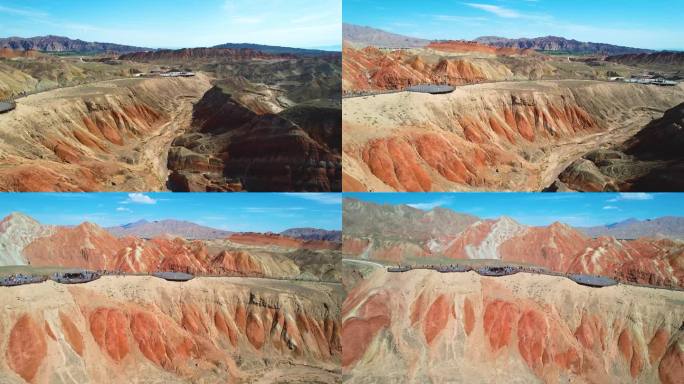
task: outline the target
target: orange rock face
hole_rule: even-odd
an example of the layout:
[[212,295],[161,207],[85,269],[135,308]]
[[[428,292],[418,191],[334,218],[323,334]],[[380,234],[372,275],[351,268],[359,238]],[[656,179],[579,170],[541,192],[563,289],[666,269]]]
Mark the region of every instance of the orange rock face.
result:
[[31,382],[38,371],[47,353],[47,345],[44,332],[29,315],[22,315],[16,322],[10,332],[6,355],[9,367],[26,381]]
[[453,313],[451,304],[448,299],[443,295],[439,295],[431,305],[425,316],[423,329],[426,340],[429,345],[432,342],[446,326],[450,315]]
[[538,371],[544,364],[543,360],[545,344],[548,331],[546,321],[542,314],[534,310],[529,310],[522,314],[517,324],[518,332],[518,348],[521,356],[530,368]]
[[128,338],[126,332],[128,328],[128,322],[124,313],[117,309],[111,308],[99,308],[90,315],[90,330],[93,337],[99,346],[115,361],[121,361],[129,352],[129,347]]
[[473,330],[475,323],[475,316],[473,307],[471,302],[467,297],[464,301],[464,330],[468,336]]
[[485,333],[488,337],[489,343],[492,349],[496,351],[508,345],[510,340],[512,329],[517,320],[519,315],[517,307],[511,304],[499,300],[495,300],[486,305],[483,317],[483,325]]
[[78,329],[71,319],[64,313],[60,312],[60,319],[63,331],[67,341],[78,355],[83,356],[84,346],[83,337]]
[[408,54],[400,50],[385,52],[372,47],[368,47],[360,50],[344,45],[343,50],[342,74],[343,75],[343,92],[390,90],[402,89],[412,85],[428,83],[439,83],[446,82],[453,85],[465,84],[479,82],[486,80],[486,75],[472,62],[460,59],[443,59],[436,63],[428,64],[421,57]]
[[[529,227],[523,226],[509,218],[501,218],[496,220],[481,220],[470,225],[461,232],[445,239],[430,239],[407,252],[396,246],[383,244],[375,240],[371,258],[399,263],[431,256],[444,257],[455,259],[498,259],[503,261],[534,265],[558,272],[609,276],[620,281],[657,286],[684,286],[684,265],[678,261],[684,253],[682,244],[672,240],[647,238],[631,240],[620,240],[608,237],[591,238],[574,228],[558,222],[546,227]],[[359,255],[366,250],[361,248],[364,243],[355,238],[344,238],[351,255]],[[439,241],[440,245],[435,253],[427,244],[432,241]]]
[[391,321],[391,313],[387,303],[388,294],[385,292],[370,296],[361,306],[358,311],[358,315],[345,320],[342,325],[341,339],[342,343],[342,363],[343,367],[351,365],[361,357],[378,332],[389,325]]
[[[484,188],[491,190],[507,189],[516,190],[540,189],[547,186],[532,186],[539,183],[539,169],[535,164],[544,163],[536,154],[537,150],[547,151],[564,142],[596,133],[605,129],[608,123],[588,112],[592,106],[571,98],[571,92],[543,97],[532,96],[528,90],[488,90],[483,87],[466,100],[467,93],[456,92],[431,99],[410,95],[383,95],[369,100],[377,104],[376,109],[394,111],[383,118],[383,123],[368,124],[375,119],[362,105],[363,98],[347,98],[345,107],[357,112],[344,115],[345,140],[343,144],[344,156],[354,160],[355,166],[345,170],[350,190],[359,190],[364,184],[366,190],[379,188],[374,179],[367,181],[369,175],[391,190],[413,192]],[[404,109],[398,105],[409,102],[402,97],[410,97],[411,102],[420,103],[420,108],[407,117],[396,111]],[[444,71],[467,71],[461,64],[443,64]],[[365,131],[374,132],[366,141]],[[426,78],[416,82],[432,82]]]
[[681,380],[684,375],[684,351],[683,351],[680,343],[673,343],[668,349],[665,355],[658,366],[659,376],[662,383],[667,384],[672,384],[681,383]]
[[264,326],[261,320],[257,315],[250,313],[247,319],[246,330],[245,329],[246,335],[251,344],[257,349],[261,349],[264,343],[265,337]]
[[242,244],[253,245],[272,245],[290,248],[319,249],[339,249],[340,245],[336,243],[320,240],[302,240],[276,234],[246,233],[238,233],[227,237],[230,241]]
[[[28,263],[34,266],[55,266],[136,273],[163,271],[177,271],[197,274],[262,276],[267,273],[278,277],[289,274],[298,274],[297,266],[288,259],[273,257],[255,257],[252,250],[243,250],[226,240],[209,245],[206,240],[185,240],[180,238],[158,237],[149,240],[133,237],[116,238],[99,226],[87,222],[75,227],[55,227],[54,231],[46,236],[38,237],[25,246],[22,253]],[[236,234],[229,240],[236,243],[267,247],[276,245],[291,250],[301,249],[320,250],[339,250],[341,246],[340,242],[319,241],[315,240],[307,241],[277,235],[249,234]]]
[[530,55],[535,51],[529,50],[523,50],[515,48],[501,48],[478,43],[470,41],[464,41],[453,40],[449,41],[433,41],[426,47],[445,52],[457,52],[464,53],[475,52],[499,55]]
[[[391,381],[398,378],[429,377],[436,381],[475,382],[505,382],[507,376],[526,381],[552,383],[564,379],[574,382],[613,382],[652,381],[659,377],[662,382],[677,382],[681,376],[682,354],[678,341],[681,336],[679,328],[684,317],[684,309],[680,306],[673,308],[670,302],[682,292],[631,287],[616,289],[583,287],[556,277],[515,275],[504,278],[479,277],[473,273],[443,273],[419,270],[403,273],[375,273],[350,292],[343,306],[343,351],[345,372],[352,381],[359,379]],[[453,302],[463,304],[463,316],[450,316],[449,304]],[[644,327],[625,328],[625,318],[638,318]],[[380,325],[370,323],[380,316],[379,310],[391,317]],[[647,311],[638,304],[647,298],[649,302]],[[366,309],[370,301],[378,311],[371,312]],[[647,352],[641,340],[650,340]],[[381,368],[390,365],[395,368],[389,372]],[[355,342],[346,343],[347,334]]]

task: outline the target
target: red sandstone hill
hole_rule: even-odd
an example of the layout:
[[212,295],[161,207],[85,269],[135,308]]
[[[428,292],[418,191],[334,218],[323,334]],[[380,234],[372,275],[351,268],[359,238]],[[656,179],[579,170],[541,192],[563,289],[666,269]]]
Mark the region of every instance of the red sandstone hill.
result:
[[645,53],[635,53],[610,56],[605,59],[606,61],[618,63],[625,65],[639,66],[643,65],[670,66],[681,68],[684,64],[684,52],[679,52],[661,51],[663,52]]
[[161,50],[141,52],[135,52],[122,55],[118,58],[121,60],[142,61],[142,62],[162,60],[195,59],[204,59],[227,58],[235,60],[267,59],[278,58],[296,58],[296,56],[291,54],[269,54],[251,49],[209,48],[185,48],[176,50]]
[[29,50],[13,49],[8,47],[0,48],[0,58],[5,58],[28,57],[37,57],[41,54],[35,50]]
[[[437,229],[432,233],[423,228],[423,223],[418,224],[408,218],[402,221],[391,215],[400,207],[380,206],[355,200],[345,200],[345,223],[344,252],[354,256],[365,255],[366,258],[400,263],[407,262],[421,263],[422,258],[463,259],[490,259],[541,266],[553,271],[568,273],[579,273],[610,276],[623,281],[655,285],[684,287],[684,242],[670,239],[642,238],[631,240],[620,240],[606,236],[591,238],[578,229],[559,223],[544,227],[528,227],[506,217],[493,220],[480,220],[463,227],[446,236],[438,234]],[[392,240],[376,228],[383,225],[383,217],[387,217],[384,222],[389,228],[387,233],[395,233],[401,228],[409,229],[416,226],[424,236],[406,241]],[[367,221],[372,221],[374,231],[360,232],[358,228],[370,228]],[[353,209],[347,208],[346,204],[351,204]],[[384,209],[384,213],[376,212]]]
[[[338,243],[319,240],[302,240],[274,234],[258,234],[254,233],[234,234],[229,237],[230,241],[222,240],[187,240],[179,237],[161,236],[148,240],[131,236],[118,238],[99,226],[87,222],[74,227],[44,227],[37,223],[27,224],[24,215],[13,215],[4,220],[0,229],[0,247],[11,250],[11,254],[0,259],[2,265],[30,265],[34,267],[60,267],[144,273],[159,271],[181,271],[197,274],[230,274],[279,277],[294,277],[307,270],[325,272],[337,261],[332,257],[321,257],[315,252],[308,257],[300,255],[301,260],[288,254],[294,251],[304,252],[337,250],[342,246]],[[8,245],[21,245],[20,249],[9,248]],[[260,252],[267,246],[270,252]],[[240,245],[250,245],[249,250]],[[308,259],[311,265],[305,265]]]
[[304,240],[279,234],[269,233],[258,233],[248,232],[246,233],[238,233],[230,235],[227,239],[236,243],[248,245],[269,245],[287,248],[319,250],[327,249],[328,250],[340,249],[341,244],[337,242],[322,240]]
[[634,382],[680,384],[684,375],[684,346],[682,292],[629,286],[604,287],[599,289],[580,286],[563,277],[520,274],[503,278],[482,277],[474,273],[446,273],[418,270],[405,273],[375,272],[349,292],[342,308],[342,366],[348,383],[442,382],[475,383],[556,383],[560,382],[593,383]]
[[7,288],[0,297],[0,306],[7,309],[0,312],[0,349],[0,380],[4,383],[52,383],[62,381],[85,383],[185,383],[189,382],[234,383],[272,382],[268,377],[285,377],[297,382],[339,383],[339,361],[341,353],[339,310],[344,291],[335,286],[310,283],[304,286],[259,279],[224,279],[199,277],[182,284],[170,283],[146,276],[104,277],[96,281],[63,289],[53,283]]
[[414,55],[401,50],[386,52],[373,47],[357,49],[345,44],[343,48],[342,78],[344,91],[361,91],[402,89],[410,85],[426,83],[447,83],[453,85],[459,85],[480,82],[487,79],[487,75],[475,65],[466,59],[441,58],[437,63],[426,63],[420,55]]
[[499,47],[487,45],[472,41],[452,40],[446,40],[444,41],[433,41],[426,47],[433,49],[446,52],[450,52],[469,53],[473,52],[500,55],[531,55],[535,53],[534,50],[528,49],[522,49],[506,47]]

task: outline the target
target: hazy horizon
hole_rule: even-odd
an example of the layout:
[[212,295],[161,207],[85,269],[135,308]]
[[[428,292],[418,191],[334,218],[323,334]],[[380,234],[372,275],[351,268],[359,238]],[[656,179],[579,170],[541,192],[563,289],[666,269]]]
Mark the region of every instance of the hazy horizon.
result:
[[103,227],[119,226],[142,220],[157,221],[168,219],[187,221],[217,229],[240,232],[281,232],[289,228],[308,227],[331,230],[341,230],[341,194],[323,193],[238,193],[233,194],[191,193],[178,194],[170,193],[12,193],[0,194],[0,219],[16,211],[31,217],[43,224],[72,226],[88,221]]
[[438,207],[450,209],[456,212],[470,214],[487,220],[507,216],[522,224],[533,226],[547,226],[557,221],[576,227],[600,226],[616,223],[630,219],[646,220],[669,216],[677,216],[684,217],[684,198],[677,193],[557,193],[493,192],[441,193],[432,192],[428,193],[345,193],[345,197],[378,204],[405,205],[427,211]]
[[342,22],[376,28],[407,36],[432,40],[445,39],[473,40],[483,36],[496,36],[508,38],[528,38],[555,36],[586,42],[603,43],[644,49],[684,51],[684,28],[680,22],[680,13],[672,12],[672,4],[666,0],[655,0],[648,2],[624,2],[613,0],[598,2],[587,0],[568,2],[545,0],[494,0],[450,1],[426,0],[418,3],[404,0],[395,1],[377,0],[345,0]]
[[341,29],[341,5],[339,0],[322,0],[313,3],[305,0],[265,0],[258,3],[245,0],[208,0],[197,3],[180,0],[153,0],[142,2],[123,0],[115,3],[80,0],[71,0],[58,3],[46,0],[0,0],[0,37],[21,37],[26,38],[50,35],[60,36],[91,42],[100,42],[151,48],[182,48],[209,47],[226,43],[246,43],[310,49],[332,48],[341,49],[340,33]]

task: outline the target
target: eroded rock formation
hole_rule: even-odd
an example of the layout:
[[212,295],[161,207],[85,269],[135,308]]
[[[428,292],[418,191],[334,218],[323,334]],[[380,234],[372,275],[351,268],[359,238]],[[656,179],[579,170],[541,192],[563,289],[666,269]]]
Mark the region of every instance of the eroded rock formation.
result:
[[32,267],[57,267],[115,271],[130,273],[147,273],[159,271],[175,271],[196,274],[262,276],[280,278],[295,278],[307,271],[307,279],[335,280],[335,274],[330,272],[340,260],[340,243],[320,240],[303,240],[274,234],[238,233],[232,235],[227,239],[201,240],[187,240],[179,237],[163,236],[146,239],[130,236],[118,238],[99,226],[87,222],[74,227],[44,226],[23,215],[13,214],[0,223],[0,247],[11,251],[0,263],[5,266],[28,265]]
[[[609,276],[624,282],[671,287],[684,287],[684,243],[678,239],[646,237],[641,238],[619,239],[607,236],[590,237],[580,230],[558,222],[542,227],[525,226],[508,217],[485,220],[439,208],[433,211],[424,211],[406,206],[381,206],[356,200],[345,199],[344,204],[345,226],[343,242],[343,253],[349,257],[397,263],[430,264],[436,259],[447,265],[450,261],[492,259],[504,262],[539,266],[555,272]],[[436,221],[437,217],[449,218],[453,225],[446,225],[444,220]],[[402,235],[403,231],[413,232],[413,236]],[[383,227],[388,228],[385,232],[376,230]]]
[[52,282],[33,287],[17,287],[7,290],[0,298],[3,308],[9,308],[9,302],[23,303],[2,312],[0,319],[0,347],[3,351],[0,360],[0,375],[3,381],[40,383],[57,382],[122,382],[255,381],[261,378],[282,375],[295,379],[331,383],[339,380],[339,364],[341,353],[339,311],[342,294],[338,286],[321,284],[284,284],[248,279],[225,281],[200,277],[183,284],[166,282],[150,277],[129,277],[104,277],[97,281],[64,289]]
[[350,190],[385,191],[506,190],[541,190],[550,185],[566,166],[592,149],[618,145],[627,140],[659,113],[677,104],[684,96],[680,87],[666,91],[662,88],[630,84],[614,84],[585,81],[545,81],[485,84],[461,87],[446,95],[401,93],[344,99],[343,105],[343,138],[344,188]]
[[499,278],[480,277],[474,273],[443,274],[433,271],[416,271],[392,274],[380,269],[352,290],[343,305],[342,321],[343,367],[350,383],[417,382],[511,382],[515,383],[572,381],[592,383],[637,381],[671,383],[683,375],[681,326],[684,316],[682,292],[623,286],[600,288],[581,287],[565,279],[555,277],[523,274]]

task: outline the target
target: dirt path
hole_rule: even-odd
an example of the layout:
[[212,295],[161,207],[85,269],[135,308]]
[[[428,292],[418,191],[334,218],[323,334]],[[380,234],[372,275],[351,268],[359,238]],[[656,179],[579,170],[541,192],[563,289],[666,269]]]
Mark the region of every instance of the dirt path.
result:
[[617,119],[607,130],[579,138],[560,144],[556,147],[552,148],[547,160],[541,167],[542,170],[539,179],[539,184],[536,190],[541,190],[552,184],[557,178],[560,173],[564,170],[573,162],[592,150],[613,148],[620,145],[633,136],[652,120],[661,116],[664,111],[657,112],[652,110],[645,111],[641,108],[633,108],[625,114],[625,120]]
[[169,173],[167,166],[168,153],[174,139],[179,136],[187,130],[191,124],[194,98],[183,96],[179,96],[180,107],[174,111],[171,116],[169,122],[160,127],[156,135],[151,136],[142,141],[136,148],[140,151],[141,157],[137,169],[142,170],[148,169],[155,175],[157,183],[153,188],[156,190],[168,191],[167,184]]

